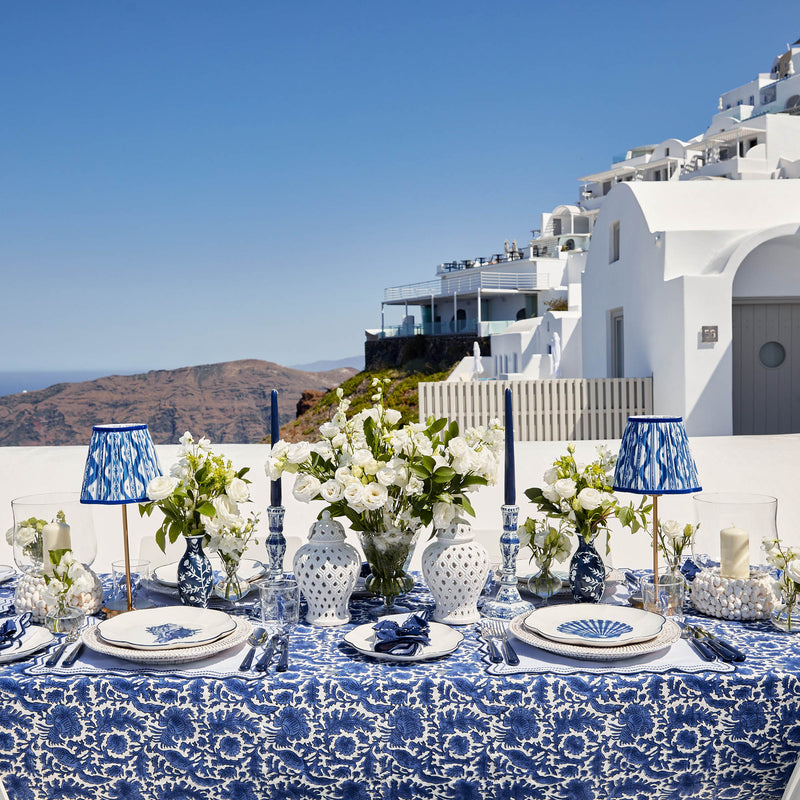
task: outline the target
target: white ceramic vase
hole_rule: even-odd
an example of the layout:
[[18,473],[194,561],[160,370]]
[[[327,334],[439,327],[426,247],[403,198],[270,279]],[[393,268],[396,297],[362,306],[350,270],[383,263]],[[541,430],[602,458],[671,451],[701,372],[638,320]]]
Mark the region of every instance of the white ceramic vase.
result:
[[293,561],[293,569],[297,583],[308,604],[306,622],[321,627],[331,627],[346,624],[351,619],[348,604],[361,568],[361,559],[356,548],[345,542],[345,530],[338,521],[332,519],[328,511],[324,511],[321,519],[310,526],[309,541],[298,549]]
[[437,538],[428,545],[422,555],[422,568],[426,583],[436,603],[432,618],[438,622],[454,625],[471,624],[481,619],[476,605],[488,577],[489,561],[486,549],[476,542],[470,524],[456,523],[437,531]]

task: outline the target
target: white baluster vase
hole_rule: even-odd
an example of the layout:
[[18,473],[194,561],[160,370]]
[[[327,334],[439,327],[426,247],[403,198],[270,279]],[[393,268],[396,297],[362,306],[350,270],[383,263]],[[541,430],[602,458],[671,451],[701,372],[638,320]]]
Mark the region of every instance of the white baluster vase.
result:
[[293,559],[293,569],[298,586],[308,605],[306,620],[310,624],[321,627],[331,627],[346,624],[351,619],[348,604],[361,568],[361,558],[356,548],[345,542],[345,530],[338,521],[332,519],[328,511],[324,511],[321,519],[313,524],[310,529],[308,542],[299,548]]
[[486,549],[476,542],[470,524],[454,523],[448,527],[437,531],[437,538],[428,545],[422,555],[422,568],[426,583],[436,603],[432,619],[442,623],[459,625],[477,622],[481,618],[476,605],[488,577],[489,561]]

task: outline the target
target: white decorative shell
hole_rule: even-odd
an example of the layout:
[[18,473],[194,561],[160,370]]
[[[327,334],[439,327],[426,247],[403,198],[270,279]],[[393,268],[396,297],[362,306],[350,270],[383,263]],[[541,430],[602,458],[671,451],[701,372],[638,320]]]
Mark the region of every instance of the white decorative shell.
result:
[[[40,573],[26,572],[18,580],[15,592],[14,603],[17,613],[22,613],[30,611],[35,622],[43,622],[46,614],[56,609],[56,604],[47,602],[42,595],[45,585],[44,577]],[[104,595],[100,579],[93,571],[88,570],[93,580],[92,589],[88,592],[73,592],[67,597],[69,605],[81,609],[87,615],[95,614],[101,608]]]

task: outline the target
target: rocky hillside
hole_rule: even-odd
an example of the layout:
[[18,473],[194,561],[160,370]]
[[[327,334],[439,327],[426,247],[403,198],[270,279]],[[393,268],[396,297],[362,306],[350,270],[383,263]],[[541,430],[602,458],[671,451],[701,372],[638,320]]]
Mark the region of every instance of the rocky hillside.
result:
[[305,390],[326,390],[339,385],[356,372],[352,367],[320,372],[306,372],[259,360],[242,360],[173,370],[159,370],[131,376],[111,376],[87,382],[58,384],[42,390],[0,397],[0,446],[57,445],[85,445],[89,441],[92,425],[101,423],[146,422],[156,443],[174,443],[186,429],[197,435],[207,435],[213,442],[246,443],[263,441],[269,434],[270,391],[278,389],[281,425],[294,420],[298,401]]

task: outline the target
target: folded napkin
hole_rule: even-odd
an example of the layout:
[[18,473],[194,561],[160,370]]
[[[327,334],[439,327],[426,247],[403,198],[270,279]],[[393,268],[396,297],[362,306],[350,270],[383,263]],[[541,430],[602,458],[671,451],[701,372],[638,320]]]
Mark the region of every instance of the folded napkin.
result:
[[410,615],[401,626],[394,620],[381,620],[373,626],[376,636],[375,652],[404,656],[414,655],[424,646],[429,644],[429,625],[426,617],[421,614],[415,613]]

